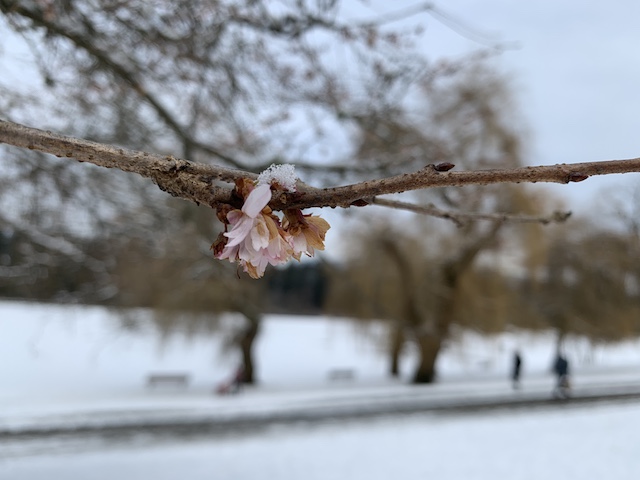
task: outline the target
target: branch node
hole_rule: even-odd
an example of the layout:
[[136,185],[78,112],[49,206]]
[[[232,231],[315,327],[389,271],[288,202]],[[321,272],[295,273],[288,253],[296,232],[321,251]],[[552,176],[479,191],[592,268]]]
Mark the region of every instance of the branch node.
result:
[[446,162],[436,164],[432,164],[433,169],[438,172],[445,172],[450,170],[454,168],[455,166],[454,164]]
[[572,212],[570,211],[555,211],[552,216],[552,221],[559,223],[565,222],[572,214]]
[[573,172],[568,175],[568,178],[567,183],[572,182],[580,182],[585,180],[590,177],[589,176],[589,175],[583,173]]

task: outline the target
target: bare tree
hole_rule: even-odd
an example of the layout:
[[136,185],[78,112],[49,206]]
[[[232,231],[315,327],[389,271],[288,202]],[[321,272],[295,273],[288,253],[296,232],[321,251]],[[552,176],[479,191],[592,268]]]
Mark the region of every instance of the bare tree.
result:
[[[1,180],[0,201],[12,208],[0,209],[3,224],[33,236],[63,238],[72,246],[87,236],[111,236],[115,242],[127,236],[143,236],[166,225],[166,202],[152,185],[132,176],[69,164],[67,157],[150,176],[162,190],[197,203],[215,207],[216,180],[228,180],[242,175],[220,175],[215,168],[174,169],[167,154],[189,158],[189,162],[211,163],[258,172],[273,162],[295,162],[298,168],[314,167],[321,155],[328,173],[340,175],[350,165],[343,149],[332,148],[336,135],[349,128],[351,119],[393,104],[391,92],[407,82],[427,65],[411,48],[411,35],[387,28],[383,21],[345,22],[340,19],[338,2],[308,1],[279,5],[252,1],[162,1],[152,4],[116,0],[97,3],[2,0],[0,4],[0,31],[16,33],[30,47],[39,78],[31,78],[35,88],[26,90],[16,83],[0,85],[8,101],[0,104],[2,116],[102,142],[157,152],[156,162],[145,170],[144,162],[125,160],[122,149],[90,151],[94,147],[64,145],[60,160],[43,161],[43,157],[7,148],[4,160],[10,163]],[[18,130],[3,131],[2,142],[16,144]],[[335,64],[335,53],[346,58],[342,64]],[[345,64],[354,69],[352,76],[344,75]],[[39,149],[31,139],[24,146],[33,150]],[[327,168],[326,161],[341,161]],[[11,202],[18,195],[22,195],[21,202]]]
[[[34,89],[26,90],[15,84],[0,84],[3,93],[0,116],[89,139],[95,143],[49,136],[53,143],[33,138],[33,133],[3,120],[3,142],[14,144],[21,135],[27,142],[25,150],[3,149],[8,168],[2,179],[0,216],[2,227],[23,234],[27,242],[40,244],[49,255],[20,256],[21,265],[10,266],[12,275],[34,276],[38,262],[63,255],[81,265],[92,265],[99,278],[87,282],[94,287],[100,282],[105,296],[94,301],[141,304],[174,313],[180,308],[213,313],[227,309],[244,311],[250,327],[237,339],[246,362],[258,328],[259,294],[250,293],[248,285],[235,282],[236,268],[202,268],[209,246],[222,227],[208,211],[168,201],[151,183],[134,176],[69,163],[70,158],[143,175],[170,194],[212,207],[221,205],[207,196],[223,192],[220,181],[249,178],[273,162],[295,162],[299,170],[307,167],[316,172],[319,156],[331,162],[323,179],[341,177],[349,163],[343,149],[333,149],[336,132],[346,138],[351,119],[392,104],[389,88],[396,89],[427,65],[411,51],[411,35],[389,29],[381,21],[342,22],[337,2],[309,1],[281,5],[252,1],[162,1],[151,4],[118,0],[97,3],[2,0],[0,4],[0,32],[12,32],[29,46],[40,79],[33,78]],[[96,258],[83,244],[96,238],[111,250]],[[46,143],[48,151],[62,158],[50,160],[34,152]],[[130,148],[147,150],[132,161]],[[193,302],[196,291],[210,300]],[[334,64],[335,53],[345,58],[341,65]],[[346,65],[353,69],[352,75],[344,75]],[[52,152],[55,143],[65,152]],[[189,158],[186,163],[172,156]]]
[[635,238],[623,232],[608,230],[586,221],[574,223],[571,230],[561,229],[554,231],[549,239],[546,261],[540,265],[537,274],[526,282],[525,297],[529,304],[557,333],[558,349],[561,345],[568,334],[582,334],[596,341],[614,341],[638,335],[638,294],[634,279],[635,271],[630,253],[634,246]]
[[[545,222],[566,219],[566,214],[546,215],[514,209],[526,195],[493,184],[548,181],[565,183],[583,181],[591,175],[640,171],[640,159],[523,168],[520,144],[522,136],[502,79],[491,72],[484,57],[432,64],[413,47],[413,32],[390,28],[383,19],[347,22],[342,19],[338,2],[309,0],[284,3],[253,1],[160,1],[152,3],[115,0],[99,2],[0,0],[0,32],[14,32],[30,44],[40,76],[37,95],[15,85],[0,84],[5,99],[0,114],[17,122],[36,124],[40,130],[0,119],[0,141],[21,149],[4,148],[7,168],[0,185],[0,223],[45,244],[47,249],[95,266],[104,285],[114,284],[111,257],[95,258],[83,247],[82,239],[101,237],[116,255],[135,239],[168,256],[172,238],[188,207],[173,207],[154,185],[174,196],[214,209],[229,230],[231,211],[241,211],[257,173],[272,163],[295,163],[305,180],[287,191],[276,186],[260,214],[284,231],[309,229],[301,209],[310,207],[393,206],[449,218],[462,225],[474,214],[492,221],[464,227],[469,234],[440,280],[446,288],[455,290],[460,273],[497,233],[497,226],[510,219]],[[396,202],[380,195],[421,190],[420,205]],[[204,229],[196,250],[201,252],[211,229]],[[448,305],[442,304],[437,322],[446,322]],[[343,186],[319,188],[346,179],[355,183]],[[77,165],[69,159],[121,171]],[[434,11],[430,4],[407,14]],[[416,379],[433,377],[426,366]],[[319,245],[325,230],[309,240]],[[61,157],[54,160],[33,152],[43,152]],[[43,130],[47,128],[72,135],[66,136]]]
[[[399,112],[392,118],[373,119],[364,132],[360,152],[362,162],[374,157],[390,171],[415,164],[425,155],[456,158],[457,163],[465,167],[516,166],[521,162],[521,132],[516,128],[508,90],[503,79],[479,65],[472,64],[455,70],[443,78],[427,79],[422,86],[422,95],[416,97],[425,104],[418,112]],[[435,365],[442,344],[448,338],[451,324],[456,323],[457,305],[465,300],[460,296],[463,276],[470,270],[479,254],[495,245],[504,223],[504,218],[488,216],[489,222],[450,215],[459,227],[447,235],[433,233],[425,236],[424,243],[437,242],[438,236],[445,239],[446,245],[433,249],[429,262],[429,287],[425,288],[424,270],[416,270],[412,266],[413,251],[395,241],[392,227],[387,235],[373,234],[381,243],[381,248],[396,266],[400,287],[397,292],[400,304],[392,316],[395,320],[391,337],[391,374],[398,374],[398,357],[405,339],[414,340],[419,354],[419,362],[412,380],[417,383],[431,382],[436,378]],[[441,188],[422,193],[422,200],[431,200],[431,209],[438,212],[447,207],[462,212],[508,212],[518,205],[521,212],[535,212],[527,195],[511,188],[481,187],[470,186],[464,189]],[[447,230],[444,226],[430,225],[430,229]]]

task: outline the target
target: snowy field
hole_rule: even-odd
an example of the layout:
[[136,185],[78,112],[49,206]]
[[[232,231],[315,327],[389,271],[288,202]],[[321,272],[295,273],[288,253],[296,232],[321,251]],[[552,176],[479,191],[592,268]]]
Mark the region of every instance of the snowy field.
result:
[[140,479],[169,480],[185,478],[190,480],[221,479],[247,480],[262,479],[318,480],[323,479],[409,480],[428,479],[515,479],[547,480],[596,479],[636,480],[640,471],[638,428],[640,421],[640,407],[636,405],[557,411],[440,419],[427,416],[419,416],[323,426],[308,430],[303,427],[268,431],[254,436],[142,448],[106,449],[92,453],[51,455],[0,462],[0,478],[15,480],[79,479],[86,480]]
[[[205,337],[190,342],[181,336],[162,341],[148,328],[134,334],[121,331],[117,316],[102,308],[63,307],[0,302],[0,430],[41,426],[105,424],[143,418],[209,419],[237,416],[372,405],[376,402],[402,402],[408,398],[441,399],[527,395],[550,392],[554,381],[548,370],[553,354],[553,335],[510,333],[487,339],[466,331],[446,348],[439,363],[440,380],[436,385],[415,387],[406,384],[414,359],[410,350],[403,360],[403,379],[394,382],[385,377],[386,361],[380,346],[381,329],[362,330],[345,321],[323,318],[271,316],[266,319],[257,348],[260,384],[234,397],[222,397],[211,394],[216,385],[231,374],[238,360],[221,356],[219,340]],[[640,404],[627,403],[512,411],[457,415],[417,414],[370,419],[270,427],[256,431],[213,437],[117,442],[92,441],[60,442],[55,440],[26,443],[0,437],[0,479],[172,479],[184,475],[191,479],[387,479],[396,474],[404,478],[498,478],[637,478],[640,467],[640,446],[637,431],[640,426]],[[597,347],[575,338],[566,346],[576,386],[640,384],[640,342]],[[146,388],[146,376],[152,372],[183,372],[191,376],[188,388]],[[523,389],[514,393],[507,380],[513,349],[519,348],[524,356]],[[329,380],[330,370],[347,369],[354,373],[354,380],[338,382]]]

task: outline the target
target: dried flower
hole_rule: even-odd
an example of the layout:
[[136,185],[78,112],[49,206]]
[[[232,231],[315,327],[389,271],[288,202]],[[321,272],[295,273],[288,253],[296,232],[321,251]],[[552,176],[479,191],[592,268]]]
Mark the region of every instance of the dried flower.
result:
[[293,258],[300,259],[302,253],[313,256],[315,249],[323,250],[326,231],[330,228],[326,221],[317,216],[305,215],[298,209],[286,210],[283,222],[268,207],[272,188],[294,192],[296,179],[293,167],[288,165],[278,166],[273,165],[259,176],[257,187],[248,179],[242,179],[236,182],[235,192],[246,200],[241,210],[224,207],[218,210],[218,216],[225,224],[225,232],[221,234],[211,247],[216,258],[240,263],[245,271],[253,278],[263,277],[267,264],[279,265]]
[[285,211],[285,218],[283,223],[283,227],[288,233],[290,238],[290,242],[294,252],[294,257],[299,260],[302,253],[313,257],[315,250],[324,250],[324,240],[327,231],[330,227],[327,221],[317,216],[311,215],[305,215],[298,209],[290,209]]

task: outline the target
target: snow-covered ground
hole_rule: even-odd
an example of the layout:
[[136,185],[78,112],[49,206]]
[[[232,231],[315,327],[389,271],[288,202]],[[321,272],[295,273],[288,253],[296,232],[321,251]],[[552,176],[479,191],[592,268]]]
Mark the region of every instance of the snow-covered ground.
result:
[[161,445],[150,447],[104,448],[84,454],[65,453],[0,461],[0,478],[8,480],[90,480],[136,479],[170,480],[185,478],[190,480],[229,479],[240,480],[273,479],[283,480],[348,479],[385,480],[462,479],[493,480],[497,479],[534,480],[601,479],[636,480],[640,471],[637,428],[640,423],[640,407],[635,405],[556,411],[445,418],[422,415],[370,421],[325,425],[309,430],[303,425],[294,428],[272,429],[255,435]]
[[[414,360],[411,350],[404,356],[402,380],[394,381],[386,377],[386,360],[381,350],[381,328],[363,329],[345,321],[323,318],[271,316],[266,319],[257,347],[259,385],[236,396],[213,396],[213,387],[230,376],[238,360],[221,356],[219,339],[174,337],[162,342],[148,327],[131,334],[119,328],[117,315],[102,308],[64,307],[5,302],[0,304],[0,430],[164,420],[197,420],[345,408],[366,408],[382,403],[519,396],[549,393],[554,382],[549,370],[554,348],[552,334],[509,333],[487,339],[466,331],[446,348],[439,362],[440,381],[434,385],[417,387],[406,384]],[[428,413],[314,424],[272,425],[257,431],[219,437],[179,438],[153,442],[130,439],[125,444],[104,443],[104,439],[76,439],[75,443],[54,438],[27,442],[0,437],[0,479],[110,479],[117,476],[125,479],[214,478],[308,478],[386,478],[399,474],[403,478],[525,478],[635,478],[640,468],[636,430],[640,422],[640,407],[636,403],[541,410],[441,417]],[[577,338],[566,345],[576,389],[596,385],[640,384],[640,342],[595,347]],[[146,376],[152,372],[182,372],[191,376],[188,388],[146,388]],[[521,350],[524,360],[523,389],[513,392],[507,379],[514,348]],[[355,374],[352,380],[330,381],[329,371],[346,368]]]

